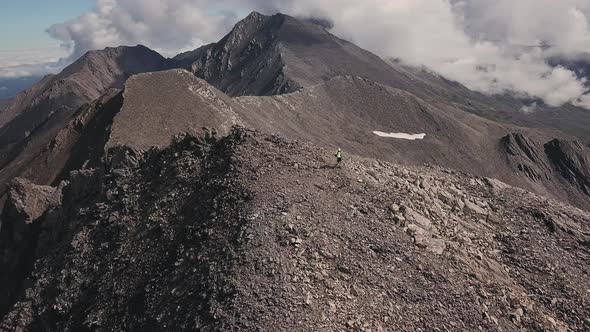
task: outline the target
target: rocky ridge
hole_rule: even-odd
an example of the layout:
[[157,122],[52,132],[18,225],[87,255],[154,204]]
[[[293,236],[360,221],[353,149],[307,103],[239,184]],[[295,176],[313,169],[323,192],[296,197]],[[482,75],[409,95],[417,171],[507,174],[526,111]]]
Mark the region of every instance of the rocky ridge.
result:
[[406,167],[347,155],[342,167],[333,166],[332,153],[312,145],[236,128],[226,137],[217,138],[210,130],[205,136],[176,138],[170,147],[155,149],[109,166],[73,172],[69,181],[63,184],[61,206],[53,206],[32,223],[46,226],[30,239],[36,244],[27,282],[19,281],[19,295],[3,320],[1,328],[57,331],[166,329],[171,330],[387,330],[514,330],[583,331],[590,328],[588,264],[590,260],[590,216],[587,212],[520,190],[493,179],[479,178],[437,167]]
[[549,182],[556,181],[574,187],[575,191],[566,191],[571,201],[578,200],[581,192],[584,196],[590,196],[589,184],[590,180],[590,148],[577,141],[571,141],[560,139],[555,139],[543,145],[521,134],[512,133],[501,139],[501,149],[506,152],[506,157],[509,165],[516,171],[521,172],[534,184],[544,184],[548,187],[553,186]]
[[173,66],[187,69],[230,96],[261,95],[273,95],[293,92],[301,88],[319,84],[331,78],[346,75],[358,76],[397,88],[409,88],[411,81],[375,55],[329,33],[325,27],[306,20],[301,20],[282,14],[267,16],[254,12],[234,26],[230,33],[217,43],[211,44],[191,52],[184,53],[172,59]]
[[[57,133],[66,127],[78,111],[88,109],[87,105],[112,94],[111,89],[122,89],[126,79],[137,73],[150,72],[165,69],[166,61],[161,55],[143,46],[107,48],[100,51],[90,51],[57,75],[48,75],[35,85],[13,98],[0,113],[0,168],[10,164],[11,169],[22,167],[31,156],[27,154],[34,150],[38,153],[51,142]],[[0,182],[0,197],[3,193],[2,188],[7,182]],[[33,139],[31,135],[38,135]]]
[[[183,70],[170,70],[154,73],[137,75],[126,84],[122,109],[115,118],[107,148],[119,144],[142,150],[155,146],[167,146],[174,135],[186,133],[202,133],[202,127],[215,128],[221,136],[227,134],[232,125],[240,125],[288,138],[311,142],[320,146],[340,147],[353,154],[409,165],[435,164],[486,177],[498,178],[510,184],[532,190],[538,193],[567,201],[584,208],[590,207],[590,198],[579,185],[566,180],[561,173],[553,170],[553,162],[547,159],[543,146],[535,142],[552,140],[554,133],[500,124],[460,111],[442,110],[410,93],[354,76],[335,77],[323,83],[301,89],[293,93],[276,96],[251,96],[231,98],[205,81]],[[425,139],[417,141],[397,140],[375,136],[374,130],[386,132],[426,133]],[[580,157],[590,154],[583,150],[579,150]]]

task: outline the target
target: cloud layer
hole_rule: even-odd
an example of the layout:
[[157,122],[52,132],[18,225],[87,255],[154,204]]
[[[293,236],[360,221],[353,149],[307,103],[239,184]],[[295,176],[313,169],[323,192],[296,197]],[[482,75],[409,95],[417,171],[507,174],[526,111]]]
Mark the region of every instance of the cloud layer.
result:
[[368,0],[360,1],[338,0],[320,2],[312,0],[279,0],[270,2],[268,9],[283,10],[296,15],[321,15],[331,18],[335,23],[333,31],[382,56],[396,57],[411,65],[424,65],[450,79],[458,81],[472,89],[491,94],[511,92],[524,97],[538,97],[551,106],[558,106],[568,102],[590,109],[590,96],[587,92],[585,79],[577,77],[575,73],[562,67],[550,67],[546,62],[550,57],[558,55],[575,55],[581,52],[590,52],[590,3],[586,0],[454,0]]
[[91,49],[98,49],[108,46],[144,44],[169,56],[219,39],[239,18],[252,9],[267,13],[282,12],[297,16],[326,18],[333,23],[332,32],[384,57],[396,57],[410,65],[425,66],[450,79],[458,81],[472,89],[491,94],[511,92],[528,98],[535,97],[554,107],[570,102],[590,109],[590,96],[587,92],[586,81],[567,68],[547,66],[547,59],[556,56],[574,56],[583,52],[590,52],[590,2],[586,0],[365,0],[229,0],[222,1],[201,0],[97,0],[96,9],[70,21],[54,25],[48,30],[51,35],[73,50],[72,60]]
[[50,73],[55,73],[62,69],[66,62],[61,60],[70,56],[71,51],[66,48],[56,46],[39,49],[13,50],[0,50],[0,79],[7,79],[24,77],[41,76]]
[[209,0],[97,0],[96,9],[70,21],[52,26],[48,30],[51,36],[74,48],[73,58],[77,58],[88,50],[99,49],[109,46],[144,44],[168,56],[172,56],[184,50],[191,50],[205,43],[214,41],[224,34],[238,19],[234,12],[215,9],[214,2]]

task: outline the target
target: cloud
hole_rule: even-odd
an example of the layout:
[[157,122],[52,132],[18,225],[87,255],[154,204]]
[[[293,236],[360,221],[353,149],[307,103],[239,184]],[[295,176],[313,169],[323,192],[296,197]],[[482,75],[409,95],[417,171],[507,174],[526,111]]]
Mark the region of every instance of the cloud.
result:
[[11,50],[0,50],[0,79],[5,78],[13,78],[37,76],[41,76],[46,74],[59,72],[68,63],[64,60],[72,52],[66,48],[57,46],[37,49]]
[[235,13],[228,11],[214,11],[214,1],[194,0],[97,0],[95,11],[83,15],[70,21],[54,25],[48,29],[50,35],[64,43],[72,46],[74,50],[72,57],[77,58],[88,50],[99,49],[110,46],[143,44],[151,47],[165,55],[172,56],[184,50],[191,50],[203,44],[217,40],[239,19]]
[[553,67],[546,64],[549,58],[556,55],[574,55],[581,52],[590,52],[590,3],[586,0],[494,0],[372,0],[358,1],[340,0],[326,1],[304,0],[286,0],[282,1],[264,1],[267,9],[285,11],[297,15],[317,15],[329,17],[334,23],[333,32],[385,57],[395,57],[410,65],[426,66],[445,77],[462,83],[471,89],[490,94],[512,93],[527,98],[539,98],[551,106],[559,106],[567,102],[589,108],[590,102],[585,79],[562,67]]
[[396,0],[227,0],[223,1],[199,0],[97,0],[96,9],[70,21],[57,24],[48,29],[51,35],[73,50],[71,59],[75,59],[86,51],[110,46],[144,44],[168,56],[218,40],[242,16],[250,10],[258,10],[266,13],[281,12],[297,16],[319,19],[330,27],[332,32],[384,57],[395,57],[410,65],[425,66],[447,78],[460,82],[472,89],[489,94],[513,93],[521,97],[542,99],[547,105],[558,106],[567,102],[590,109],[590,96],[587,90],[588,82],[566,68],[547,65],[550,58],[557,56],[575,57],[581,52],[590,52],[590,0]]
[[526,105],[521,108],[520,111],[525,114],[531,114],[537,111],[537,108],[538,106],[536,102],[529,105]]
[[8,87],[2,86],[0,87],[0,91],[4,91],[8,90]]

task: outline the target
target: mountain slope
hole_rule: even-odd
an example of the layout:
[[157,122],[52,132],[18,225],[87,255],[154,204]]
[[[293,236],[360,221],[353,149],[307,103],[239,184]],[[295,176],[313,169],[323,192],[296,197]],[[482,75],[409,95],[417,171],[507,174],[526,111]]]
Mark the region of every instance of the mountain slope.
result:
[[[457,82],[450,81],[425,68],[410,67],[394,61],[388,61],[393,67],[413,82],[412,92],[426,99],[440,107],[453,107],[495,121],[512,124],[524,127],[541,128],[553,128],[577,137],[586,141],[590,141],[590,132],[587,128],[590,121],[590,112],[583,108],[568,104],[558,107],[551,107],[545,104],[540,100],[519,98],[510,94],[498,95],[488,95],[472,91]],[[524,111],[526,107],[529,111]]]
[[[88,52],[71,65],[67,67],[58,75],[49,75],[34,86],[12,99],[6,111],[0,114],[0,125],[4,139],[11,139],[7,132],[14,126],[16,131],[26,131],[31,129],[51,113],[61,109],[76,109],[83,104],[94,100],[98,98],[111,88],[121,89],[127,78],[134,74],[163,69],[165,59],[154,51],[142,46],[128,47],[108,48],[104,50]],[[18,123],[8,124],[18,118],[26,117],[33,123],[29,124],[22,124],[23,128],[18,128]]]
[[[0,198],[4,195],[7,181],[16,176],[25,176],[40,184],[50,184],[60,175],[63,165],[57,165],[67,161],[69,157],[59,160],[55,155],[52,161],[39,161],[48,158],[47,150],[58,134],[72,122],[81,117],[92,118],[78,113],[93,109],[93,105],[81,107],[93,102],[104,95],[102,103],[114,96],[112,89],[122,89],[127,78],[134,74],[165,69],[166,60],[159,54],[143,46],[135,47],[121,47],[89,52],[57,75],[48,75],[35,85],[9,101],[4,110],[0,111]],[[105,133],[109,127],[103,127],[98,130]],[[41,165],[48,166],[44,170]]]
[[[140,154],[125,166],[75,172],[64,188],[60,208],[49,204],[47,213],[32,212],[11,220],[14,228],[34,213],[35,221],[14,234],[27,237],[34,248],[22,257],[4,256],[34,262],[25,270],[28,282],[0,285],[1,291],[20,290],[1,325],[4,330],[18,328],[52,331],[85,330],[269,330],[427,330],[434,326],[442,330],[563,330],[582,331],[589,328],[587,299],[590,220],[588,213],[510,187],[497,181],[474,178],[444,169],[404,167],[350,156],[341,168],[332,168],[332,153],[307,143],[299,143],[238,129],[225,138],[189,137],[176,140],[170,147]],[[18,253],[17,243],[11,237],[0,250]],[[22,195],[14,195],[8,207],[19,206]],[[50,193],[52,189],[32,187],[28,190]],[[2,236],[12,235],[3,229]]]
[[0,112],[4,110],[7,107],[10,102],[10,100],[8,99],[0,99]]
[[282,14],[267,16],[254,12],[235,26],[233,30],[218,43],[205,46],[198,50],[180,55],[174,59],[178,66],[188,69],[197,75],[231,96],[252,95],[271,95],[292,92],[299,88],[314,85],[336,76],[351,75],[369,78],[374,81],[400,88],[406,87],[406,81],[398,79],[398,73],[377,56],[331,34],[321,26],[308,21],[304,21]]
[[396,62],[383,60],[375,55],[329,33],[323,26],[281,14],[267,16],[254,12],[237,24],[231,32],[220,41],[180,55],[173,59],[174,66],[187,69],[231,96],[260,95],[273,95],[293,92],[302,87],[313,86],[335,77],[349,75],[360,77],[409,92],[440,108],[455,108],[496,121],[528,127],[554,128],[590,141],[590,132],[586,128],[590,121],[590,112],[576,106],[549,107],[537,100],[534,114],[528,114],[521,111],[523,107],[532,105],[536,100],[523,100],[509,94],[490,96],[472,91],[458,83],[449,81],[426,70],[408,67]]
[[[535,150],[541,157],[524,163],[512,157],[523,150],[523,146],[517,144],[511,149],[511,143],[504,142],[507,135],[514,133],[533,141],[550,142],[560,133],[511,126],[491,121],[454,109],[442,110],[409,93],[356,77],[338,77],[321,84],[300,90],[291,94],[268,97],[247,97],[231,98],[204,81],[183,70],[170,70],[138,75],[127,82],[121,103],[121,110],[116,112],[105,148],[97,148],[103,151],[113,147],[126,146],[138,151],[167,146],[174,135],[186,133],[201,134],[203,127],[214,128],[220,136],[227,134],[233,125],[241,125],[268,133],[309,142],[322,146],[341,147],[348,153],[409,165],[433,164],[460,170],[481,176],[498,178],[513,185],[528,189],[547,196],[564,200],[581,207],[590,207],[590,197],[581,187],[566,180],[563,172],[553,171],[541,144]],[[375,131],[390,133],[426,134],[424,139],[414,141],[376,136]],[[547,168],[543,178],[532,177],[521,169],[524,164],[531,169],[538,167]],[[565,142],[573,139],[561,134],[560,139]],[[585,155],[586,151],[580,151],[580,155]],[[530,151],[523,151],[524,157]]]
[[14,152],[10,149],[18,149],[21,142],[27,135],[57,113],[66,112],[72,113],[84,104],[95,100],[112,88],[122,88],[127,78],[134,74],[164,69],[165,59],[154,51],[142,46],[135,47],[121,47],[89,52],[57,75],[49,75],[31,88],[13,98],[5,110],[0,113],[0,156],[3,163]]

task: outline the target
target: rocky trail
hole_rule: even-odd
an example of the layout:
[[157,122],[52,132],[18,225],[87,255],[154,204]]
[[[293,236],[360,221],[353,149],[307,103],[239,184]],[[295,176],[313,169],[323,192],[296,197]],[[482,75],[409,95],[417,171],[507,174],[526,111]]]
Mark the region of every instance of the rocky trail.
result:
[[307,144],[236,127],[225,138],[212,135],[178,137],[170,146],[142,152],[121,147],[112,148],[103,166],[76,171],[57,188],[38,186],[25,182],[11,184],[4,214],[11,214],[0,232],[0,269],[6,271],[0,293],[12,303],[2,302],[0,330],[23,329],[33,331],[139,330],[349,331],[586,331],[590,329],[590,213],[550,200],[492,179],[479,178],[435,166],[409,167],[347,155],[342,167],[334,167],[333,152]]

